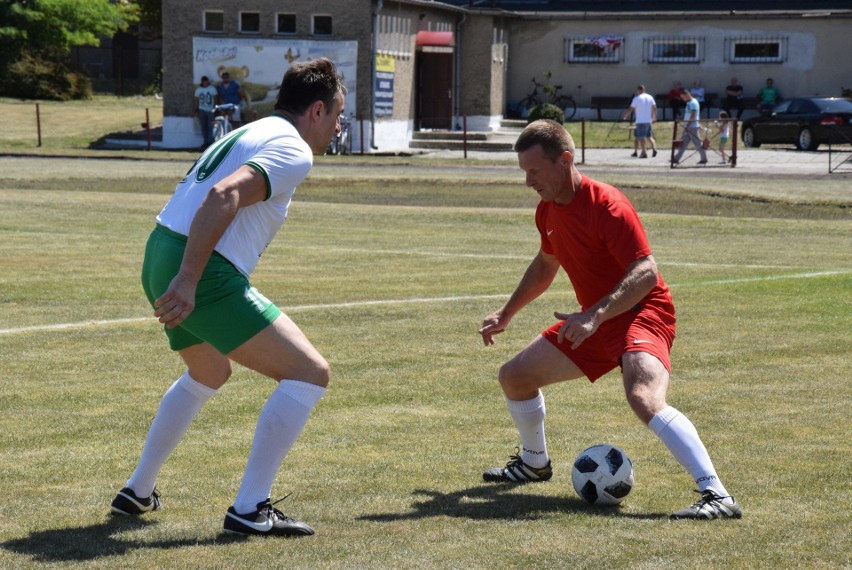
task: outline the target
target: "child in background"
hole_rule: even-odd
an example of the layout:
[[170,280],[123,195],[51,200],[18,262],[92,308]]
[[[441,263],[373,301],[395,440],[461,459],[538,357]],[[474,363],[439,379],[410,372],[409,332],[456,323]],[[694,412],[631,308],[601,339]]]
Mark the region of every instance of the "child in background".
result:
[[724,164],[728,162],[729,158],[726,153],[726,146],[730,139],[730,135],[731,123],[729,115],[726,111],[720,111],[719,118],[714,124],[718,127],[719,145],[718,150],[722,158],[721,162]]

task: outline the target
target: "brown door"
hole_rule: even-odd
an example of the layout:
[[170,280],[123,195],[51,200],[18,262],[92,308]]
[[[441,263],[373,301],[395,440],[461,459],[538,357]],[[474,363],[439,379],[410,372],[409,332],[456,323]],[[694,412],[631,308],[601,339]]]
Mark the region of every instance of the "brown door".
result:
[[443,52],[428,51],[424,50],[417,53],[417,90],[416,121],[417,129],[443,129],[450,130],[452,126],[452,90],[453,68],[453,51]]

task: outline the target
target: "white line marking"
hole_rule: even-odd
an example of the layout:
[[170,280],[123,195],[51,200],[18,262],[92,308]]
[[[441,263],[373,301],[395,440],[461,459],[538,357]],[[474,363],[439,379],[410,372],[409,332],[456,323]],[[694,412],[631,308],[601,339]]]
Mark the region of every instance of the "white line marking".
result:
[[[426,298],[394,299],[322,304],[301,305],[283,308],[284,312],[288,313],[302,311],[331,309],[400,304],[450,302],[509,298],[507,293],[497,295],[479,295]],[[42,325],[5,329],[0,329],[0,335],[74,329],[95,326],[133,323],[154,322],[154,317],[136,317],[107,320],[97,320],[47,325]],[[671,288],[679,287],[700,286],[722,284],[729,284],[790,279],[801,279],[848,274],[852,271],[840,270],[745,278],[714,280],[686,283],[678,283],[670,284]]]
[[852,271],[838,270],[840,271],[827,271],[780,275],[756,277],[749,277],[728,279],[712,280],[690,283],[673,284],[669,287],[699,286],[722,284],[730,284],[754,282],[765,281],[772,281],[788,279],[803,279],[827,276],[842,275],[852,273]]
[[[536,252],[532,250],[529,255],[512,255],[506,254],[502,255],[423,251],[382,249],[328,248],[307,246],[302,249],[313,249],[331,253],[347,253],[393,255],[440,257],[480,259],[503,259],[532,260]],[[795,269],[799,266],[784,265],[742,264],[684,262],[672,261],[660,261],[659,266],[709,267],[718,267],[722,268],[731,267],[754,269]]]

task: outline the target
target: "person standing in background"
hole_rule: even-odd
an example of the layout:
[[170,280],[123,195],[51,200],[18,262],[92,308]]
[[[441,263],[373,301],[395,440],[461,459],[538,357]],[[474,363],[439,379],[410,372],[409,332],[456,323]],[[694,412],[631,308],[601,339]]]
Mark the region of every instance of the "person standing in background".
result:
[[200,86],[195,89],[194,98],[194,111],[199,121],[203,139],[202,149],[207,148],[212,142],[213,109],[215,105],[216,99],[218,93],[216,88],[210,84],[208,76],[202,76]]
[[743,87],[739,84],[736,77],[732,77],[729,84],[726,88],[726,98],[723,100],[722,109],[724,111],[730,116],[735,108],[737,112],[736,118],[739,120],[741,117],[744,109],[743,100]]
[[241,125],[241,102],[248,104],[248,100],[239,83],[235,81],[231,80],[229,72],[225,71],[221,76],[222,81],[218,88],[218,95],[219,103],[229,103],[234,105],[230,119],[235,129]]
[[769,114],[777,103],[781,98],[779,90],[775,87],[772,78],[767,78],[765,87],[761,88],[758,93],[758,108],[762,114]]
[[656,115],[657,109],[654,97],[646,93],[645,86],[641,84],[637,86],[636,93],[632,101],[629,109],[623,114],[622,119],[627,120],[632,112],[635,116],[634,143],[634,151],[631,157],[637,157],[638,147],[641,146],[641,153],[640,158],[648,158],[646,150],[646,140],[650,143],[654,158],[657,154],[656,143],[653,135],[652,124],[656,122]]
[[701,111],[705,106],[705,90],[702,85],[700,80],[695,80],[693,83],[693,87],[689,90],[694,99],[698,102],[699,106],[699,117]]
[[683,89],[681,93],[681,97],[685,104],[684,119],[685,123],[679,148],[676,154],[672,160],[672,166],[679,163],[690,142],[693,144],[700,154],[700,159],[699,164],[706,164],[707,160],[702,141],[699,135],[700,127],[699,115],[700,107],[698,103],[687,89]]
[[685,107],[680,95],[683,88],[680,82],[675,81],[672,88],[669,92],[668,102],[673,114],[673,120],[678,120],[681,116]]

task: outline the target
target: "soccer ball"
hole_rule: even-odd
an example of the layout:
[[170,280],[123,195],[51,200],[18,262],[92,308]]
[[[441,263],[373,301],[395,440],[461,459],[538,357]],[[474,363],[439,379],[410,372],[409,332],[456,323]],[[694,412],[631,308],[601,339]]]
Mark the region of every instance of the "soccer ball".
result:
[[574,463],[572,473],[572,481],[576,493],[587,502],[593,505],[615,505],[624,500],[634,485],[634,475],[632,462],[625,452],[617,447],[607,444],[599,444],[586,449],[579,454]]

